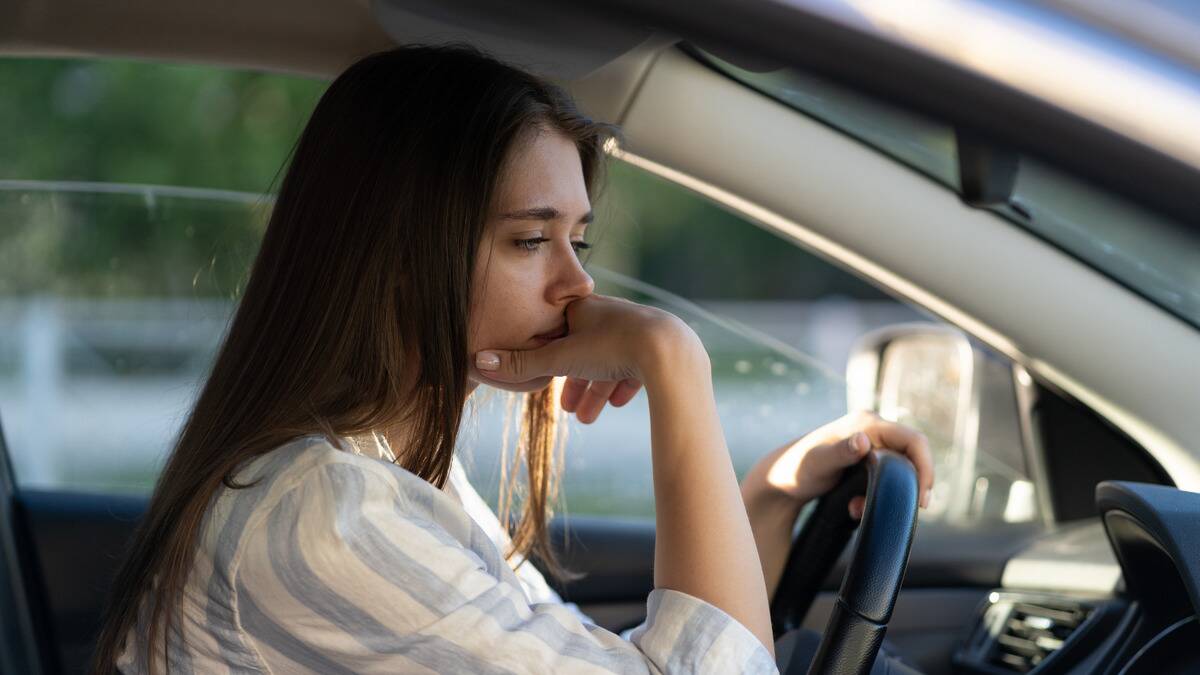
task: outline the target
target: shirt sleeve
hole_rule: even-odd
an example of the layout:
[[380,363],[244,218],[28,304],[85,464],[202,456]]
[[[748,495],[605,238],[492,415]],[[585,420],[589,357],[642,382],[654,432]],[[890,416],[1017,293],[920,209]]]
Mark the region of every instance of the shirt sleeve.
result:
[[234,573],[238,618],[247,642],[269,671],[334,673],[391,672],[427,669],[438,672],[515,673],[533,672],[594,673],[777,673],[768,652],[750,631],[715,606],[677,591],[656,590],[649,596],[647,621],[626,640],[597,626],[585,624],[559,603],[531,603],[511,570],[497,569],[489,551],[478,552],[469,545],[486,538],[476,525],[442,517],[449,497],[431,488],[427,491],[405,490],[405,483],[386,471],[354,462],[334,462],[310,469],[264,513],[246,539]]

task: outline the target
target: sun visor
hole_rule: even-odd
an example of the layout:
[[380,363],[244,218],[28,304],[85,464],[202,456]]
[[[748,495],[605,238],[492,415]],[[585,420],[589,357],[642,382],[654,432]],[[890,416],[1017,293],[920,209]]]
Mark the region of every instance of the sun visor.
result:
[[544,76],[559,80],[577,80],[589,74],[634,48],[651,36],[651,28],[640,29],[601,20],[593,14],[584,14],[566,3],[552,11],[537,3],[497,3],[486,0],[461,0],[452,4],[435,0],[371,0],[371,10],[385,32],[399,44],[464,42],[479,47],[494,56]]

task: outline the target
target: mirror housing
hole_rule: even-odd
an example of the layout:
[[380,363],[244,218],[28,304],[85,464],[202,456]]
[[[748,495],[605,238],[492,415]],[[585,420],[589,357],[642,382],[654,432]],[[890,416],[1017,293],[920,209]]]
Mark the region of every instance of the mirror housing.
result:
[[964,332],[949,326],[930,323],[907,323],[887,326],[862,335],[852,349],[846,372],[848,410],[873,410],[883,418],[917,428],[928,437],[937,477],[926,516],[952,522],[976,521],[981,518],[1017,522],[1039,519],[1039,504],[1030,473],[1024,430],[1026,425],[1019,405],[1013,366],[1005,359],[972,342]]

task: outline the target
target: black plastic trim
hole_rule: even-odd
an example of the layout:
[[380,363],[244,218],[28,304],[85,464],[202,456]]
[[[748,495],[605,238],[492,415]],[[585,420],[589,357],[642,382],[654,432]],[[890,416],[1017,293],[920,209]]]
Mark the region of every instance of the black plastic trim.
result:
[[35,615],[26,589],[29,562],[22,554],[16,529],[16,481],[2,427],[0,425],[0,673],[43,673],[42,659],[34,625]]

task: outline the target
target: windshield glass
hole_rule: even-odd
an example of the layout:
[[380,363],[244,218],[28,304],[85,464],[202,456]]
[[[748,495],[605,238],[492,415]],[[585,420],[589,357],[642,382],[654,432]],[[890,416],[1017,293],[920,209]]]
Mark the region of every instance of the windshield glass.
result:
[[[1031,158],[1021,156],[1010,206],[993,209],[995,213],[1039,236],[1195,326],[1200,327],[1200,229],[1172,221],[1058,171]],[[953,190],[959,191],[958,149],[952,126],[901,110],[790,68],[767,72],[751,72],[704,53],[693,52],[712,67],[888,155]]]

